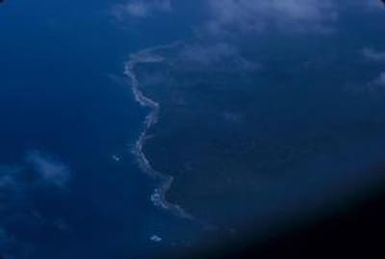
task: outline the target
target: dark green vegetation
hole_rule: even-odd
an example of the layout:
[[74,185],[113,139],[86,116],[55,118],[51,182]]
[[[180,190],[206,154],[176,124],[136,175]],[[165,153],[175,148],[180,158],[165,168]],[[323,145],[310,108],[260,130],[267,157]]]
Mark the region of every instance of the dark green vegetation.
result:
[[[330,197],[328,193],[338,193],[344,189],[348,192],[357,185],[357,173],[377,165],[384,154],[382,147],[385,143],[385,116],[384,91],[381,86],[371,83],[381,71],[381,65],[369,62],[363,57],[362,50],[369,38],[373,43],[380,40],[374,35],[368,35],[367,39],[357,40],[363,32],[342,23],[340,34],[261,34],[257,39],[247,40],[247,44],[238,43],[238,51],[222,51],[221,55],[212,57],[210,51],[202,58],[196,49],[201,43],[189,44],[159,53],[167,59],[164,63],[139,65],[137,70],[144,94],[160,103],[161,109],[159,123],[150,130],[151,137],[143,148],[156,171],[175,176],[175,182],[167,196],[169,200],[182,206],[198,218],[214,224],[229,226],[257,218],[262,221],[269,220],[271,215],[277,218],[298,208],[315,207]],[[185,55],[195,49],[194,55]],[[349,17],[343,21],[348,23]]]

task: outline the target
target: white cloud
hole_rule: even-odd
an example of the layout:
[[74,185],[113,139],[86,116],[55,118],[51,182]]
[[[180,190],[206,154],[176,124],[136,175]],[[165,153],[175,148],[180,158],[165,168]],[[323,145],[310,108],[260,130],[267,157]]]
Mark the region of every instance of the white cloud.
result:
[[32,151],[28,153],[26,160],[30,163],[33,168],[36,172],[41,182],[48,184],[54,185],[58,187],[64,187],[68,183],[71,173],[67,166],[61,162],[50,157],[49,156],[38,151]]
[[369,93],[372,93],[376,95],[377,97],[379,94],[380,93],[384,93],[385,89],[385,71],[383,71],[374,79],[367,83],[365,90]]
[[128,17],[133,18],[146,18],[152,15],[157,12],[171,12],[172,8],[171,0],[133,0],[125,3],[119,4],[113,6],[112,11],[113,16],[120,20],[124,19]]
[[262,0],[258,1],[246,0],[209,0],[209,6],[211,11],[212,17],[207,25],[208,30],[212,33],[217,34],[234,30],[243,31],[261,31],[271,26],[289,28],[299,30],[311,29],[325,31],[329,22],[337,20],[337,14],[331,0],[318,1],[320,0]]
[[208,9],[207,16],[201,25],[197,27],[197,35],[200,42],[189,44],[182,49],[180,57],[183,60],[205,66],[211,66],[214,64],[226,64],[238,68],[253,70],[260,68],[260,65],[249,61],[243,57],[237,39],[246,37],[250,39],[252,34],[269,30],[274,29],[293,32],[306,32],[313,31],[319,33],[329,32],[333,29],[333,25],[338,17],[337,12],[338,8],[334,5],[332,0],[326,0],[322,1],[316,0],[207,0],[205,7]]
[[385,52],[374,50],[376,49],[368,48],[364,48],[362,51],[362,53],[366,59],[370,60],[371,61],[385,61]]
[[[12,191],[23,191],[23,189],[27,189],[34,186],[36,184],[43,183],[47,185],[53,185],[57,187],[64,187],[70,179],[71,175],[70,169],[63,163],[39,151],[29,151],[26,156],[23,164],[19,165],[0,165],[0,188],[5,189],[12,189]],[[31,169],[35,172],[35,177],[27,180],[26,176]]]
[[230,45],[226,43],[217,43],[213,45],[202,45],[198,44],[185,46],[181,52],[181,59],[204,65],[209,65],[216,62],[220,61],[223,57],[230,57],[238,55],[238,51],[235,47]]
[[381,73],[377,78],[376,80],[375,78],[374,84],[379,85],[377,86],[385,87],[385,71]]
[[17,188],[18,184],[16,179],[15,179],[20,173],[23,169],[22,167],[14,166],[0,166],[0,187],[1,189],[8,188]]
[[382,9],[384,8],[384,4],[379,0],[368,0],[360,2],[366,5],[365,7],[369,8],[373,10],[377,10]]
[[19,236],[17,232],[12,232],[12,227],[15,222],[15,217],[18,218],[18,222],[25,222],[22,220],[39,220],[39,224],[50,224],[60,229],[66,227],[64,220],[56,220],[52,223],[49,218],[43,219],[43,215],[36,210],[34,203],[35,202],[33,192],[37,189],[43,189],[49,187],[53,187],[61,189],[67,184],[70,174],[69,168],[62,163],[38,151],[30,151],[19,165],[0,165],[0,189],[1,193],[0,212],[7,212],[5,213],[0,213],[0,255],[9,258],[24,258],[33,244]]
[[254,70],[259,68],[260,66],[249,61],[242,56],[237,47],[228,43],[224,42],[215,42],[213,43],[198,43],[188,44],[183,47],[180,52],[179,57],[183,62],[187,62],[192,63],[196,65],[202,66],[223,65],[224,62],[233,66],[233,69],[239,68],[245,70]]

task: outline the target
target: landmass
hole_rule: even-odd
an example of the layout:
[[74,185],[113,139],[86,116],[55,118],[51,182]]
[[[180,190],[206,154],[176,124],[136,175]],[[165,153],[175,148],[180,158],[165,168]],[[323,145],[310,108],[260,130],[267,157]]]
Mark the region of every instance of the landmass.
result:
[[[236,49],[228,45],[194,41],[146,50],[132,57],[126,68],[126,73],[130,78],[137,101],[150,110],[145,122],[144,130],[138,141],[134,152],[142,170],[153,177],[160,179],[161,184],[151,198],[156,205],[188,219],[197,219],[214,225],[231,227],[258,221],[265,222],[282,217],[300,209],[316,207],[334,194],[351,191],[368,177],[364,175],[358,177],[357,173],[383,161],[384,154],[382,148],[385,143],[385,104],[378,99],[385,93],[379,89],[375,95],[367,90],[368,82],[376,77],[377,70],[369,69],[372,65],[356,53],[365,46],[362,41],[352,42],[347,35],[318,35],[311,38],[304,34],[288,35],[279,35],[233,43]],[[357,35],[364,32],[355,32],[353,27],[342,28]],[[367,42],[375,42],[376,35],[369,36]],[[201,49],[211,49],[207,53]]]

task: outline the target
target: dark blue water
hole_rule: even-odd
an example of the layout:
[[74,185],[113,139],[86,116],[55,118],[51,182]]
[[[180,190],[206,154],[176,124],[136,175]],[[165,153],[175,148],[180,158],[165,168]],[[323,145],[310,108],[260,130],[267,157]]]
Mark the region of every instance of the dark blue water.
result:
[[[123,74],[124,64],[132,53],[145,48],[194,37],[194,31],[208,13],[200,9],[207,1],[175,1],[173,15],[154,16],[144,20],[116,19],[111,15],[111,7],[122,0],[52,1],[48,0],[32,1],[10,0],[0,6],[0,256],[7,258],[57,259],[80,258],[151,258],[163,251],[185,249],[207,233],[197,224],[177,218],[154,207],[149,198],[156,184],[139,170],[130,151],[143,128],[143,120],[147,112],[135,102],[128,83]],[[340,95],[331,95],[325,86],[335,87],[329,81],[339,85],[335,72],[354,83],[351,88],[371,81],[383,71],[383,65],[379,63],[368,65],[359,52],[364,47],[383,49],[383,27],[379,25],[383,18],[375,16],[371,19],[357,11],[346,15],[338,25],[342,30],[322,42],[319,37],[304,37],[300,44],[288,35],[283,49],[271,47],[274,40],[274,32],[259,41],[261,53],[254,53],[255,43],[242,38],[234,40],[235,44],[248,45],[252,55],[267,68],[264,78],[259,78],[259,85],[287,85],[294,88],[258,88],[261,94],[253,108],[258,107],[261,114],[266,110],[265,123],[270,122],[271,127],[267,135],[283,131],[296,137],[300,131],[286,122],[286,116],[303,123],[312,111],[303,109],[294,116],[284,113],[296,97],[307,107],[314,105],[322,120],[312,120],[308,128],[318,134],[331,118],[338,122],[344,119],[367,118],[382,122],[384,117],[381,96],[366,98],[367,94],[339,105]],[[282,183],[265,185],[261,190],[269,195],[259,197],[257,212],[249,217],[260,219],[258,226],[265,227],[260,222],[275,220],[288,212],[312,209],[314,200],[321,204],[324,199],[357,188],[356,183],[372,182],[361,177],[368,164],[382,163],[384,138],[380,130],[367,141],[354,146],[346,145],[342,156],[322,156],[299,166],[300,174],[293,178],[291,174],[283,177]],[[330,77],[314,82],[311,73],[298,77],[285,78],[287,71],[299,76],[303,71],[290,71],[291,63],[287,63],[281,78],[277,74],[285,59],[302,63],[300,53],[305,59],[311,56],[340,69],[329,72]],[[340,161],[345,161],[351,171],[356,171],[347,182]],[[229,218],[228,202],[223,205],[224,218]],[[272,135],[271,139],[265,138],[270,144],[281,139]],[[317,172],[317,177],[308,177],[307,171]],[[267,131],[249,131],[260,136]],[[341,131],[340,140],[350,136]],[[244,110],[243,103],[231,102]],[[348,104],[350,109],[334,110]],[[300,108],[300,102],[296,102],[292,110]],[[316,50],[334,50],[325,54]],[[382,129],[383,122],[372,127]],[[280,105],[270,106],[272,99]],[[206,115],[209,122],[209,114],[202,114],[203,122]],[[322,171],[328,171],[328,175],[321,175]]]
[[[0,168],[1,182],[7,177],[13,179],[0,192],[0,254],[14,258],[124,258],[150,255],[171,244],[171,240],[176,238],[179,225],[184,229],[190,223],[179,220],[155,208],[148,199],[155,184],[140,172],[130,153],[130,147],[139,135],[146,112],[134,102],[129,86],[122,76],[123,66],[130,53],[149,46],[170,42],[184,36],[187,22],[172,32],[160,35],[140,33],[161,30],[163,25],[152,21],[142,24],[145,28],[136,28],[134,24],[123,24],[113,19],[109,12],[113,1],[12,1],[0,7],[0,144]],[[56,186],[47,180],[39,178],[27,158],[31,153],[65,167],[68,179],[63,186]],[[160,245],[150,241],[150,237],[155,234],[164,238]],[[116,161],[113,156],[119,157],[120,161]]]

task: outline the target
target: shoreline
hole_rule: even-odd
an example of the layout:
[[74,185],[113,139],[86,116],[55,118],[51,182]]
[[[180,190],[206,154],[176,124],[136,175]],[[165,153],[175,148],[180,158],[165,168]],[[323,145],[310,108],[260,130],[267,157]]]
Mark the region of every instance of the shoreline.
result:
[[155,206],[164,210],[166,210],[179,217],[191,220],[195,218],[178,205],[167,201],[166,194],[173,184],[174,178],[173,176],[167,175],[157,171],[152,167],[151,163],[143,151],[143,147],[148,139],[148,130],[157,123],[160,110],[160,104],[144,95],[140,88],[140,84],[134,71],[136,64],[155,63],[160,63],[164,61],[164,57],[150,53],[157,50],[172,48],[177,46],[181,43],[179,42],[168,45],[164,45],[146,49],[130,55],[130,59],[125,64],[124,74],[131,80],[131,88],[136,102],[140,104],[142,107],[149,108],[149,112],[146,116],[143,123],[144,127],[137,140],[132,150],[132,152],[136,160],[141,171],[152,178],[160,181],[159,185],[153,192],[150,199]]

